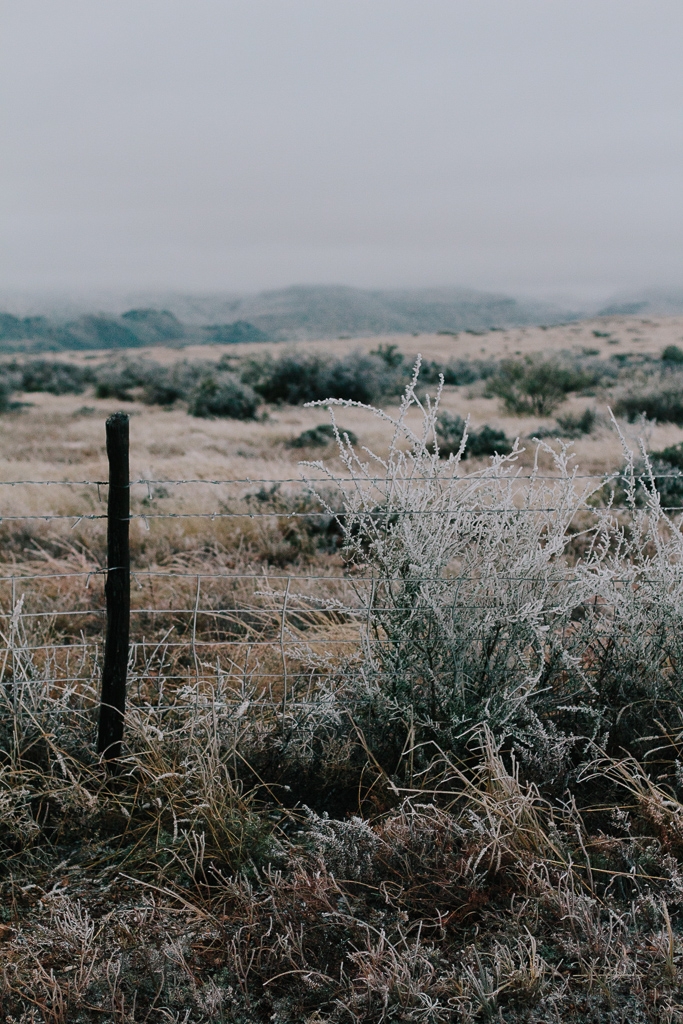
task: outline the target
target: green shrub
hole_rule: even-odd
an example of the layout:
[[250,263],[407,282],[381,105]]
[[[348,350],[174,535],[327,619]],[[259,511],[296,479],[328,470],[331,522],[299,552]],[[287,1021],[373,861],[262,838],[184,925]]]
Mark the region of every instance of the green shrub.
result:
[[241,378],[268,402],[297,404],[334,398],[370,403],[385,395],[396,393],[403,385],[406,374],[402,366],[391,366],[384,355],[353,352],[342,358],[331,359],[320,354],[290,350],[275,361],[268,353],[264,358],[246,360],[242,367]]
[[106,363],[97,368],[95,372],[95,396],[100,399],[115,398],[121,401],[133,401],[131,390],[145,385],[156,364],[142,361],[126,361],[116,363]]
[[226,417],[245,420],[253,418],[258,407],[259,399],[255,391],[232,374],[218,372],[206,377],[198,383],[190,396],[188,411],[192,416],[205,418]]
[[0,413],[6,412],[10,409],[12,404],[11,399],[14,390],[10,380],[6,378],[0,378]]
[[377,349],[371,350],[370,354],[381,358],[391,369],[396,369],[404,365],[406,361],[404,356],[398,349],[397,344],[380,344]]
[[199,381],[212,370],[210,364],[203,362],[196,362],[192,363],[185,361],[166,367],[155,364],[151,366],[146,374],[142,399],[146,404],[168,406],[181,399],[187,400]]
[[[288,446],[294,448],[319,447],[325,447],[331,442],[335,440],[335,433],[334,428],[331,423],[318,425],[302,432],[299,436],[288,442]],[[339,427],[339,432],[342,438],[347,435],[351,444],[356,444],[358,439],[353,431]]]
[[[650,466],[656,489],[659,494],[661,504],[668,510],[679,510],[683,504],[683,444],[678,444],[653,453],[650,457]],[[646,467],[640,467],[642,496],[639,492],[639,498],[644,500],[646,496],[646,489],[650,485],[649,474],[644,471]]]
[[663,351],[661,357],[662,361],[677,364],[683,363],[683,351],[678,345],[668,345]]
[[[206,376],[212,369],[211,364],[204,362],[196,362],[192,363],[185,361],[165,366],[150,360],[125,360],[120,362],[106,363],[96,369],[94,376],[96,398],[116,398],[123,401],[129,401],[136,397],[148,404],[169,405],[179,399],[187,399],[201,378]],[[131,394],[137,389],[139,396]]]
[[370,403],[384,396],[397,393],[403,385],[406,374],[401,371],[401,367],[393,368],[381,357],[356,352],[330,363],[321,381],[321,392],[317,397],[321,398],[330,397]]
[[512,445],[502,430],[493,428],[485,424],[479,431],[473,431],[468,440],[466,451],[473,457],[491,456],[497,454],[504,455],[512,452]]
[[683,373],[673,372],[664,375],[650,384],[623,394],[614,405],[614,412],[632,421],[641,415],[660,422],[671,422],[683,425]]
[[444,384],[454,386],[469,385],[480,379],[487,379],[495,373],[497,368],[497,363],[493,361],[458,359],[452,359],[445,363],[439,363],[438,361],[424,360],[421,365],[420,378],[421,382],[432,384],[437,384],[441,375],[444,379]]
[[[503,431],[484,425],[479,431],[469,430],[463,458],[490,456],[496,454],[506,455],[512,451],[512,446]],[[437,422],[436,430],[439,446],[439,457],[445,458],[458,453],[465,430],[465,421],[459,416],[452,416],[447,413],[441,413]]]
[[267,334],[247,321],[239,320],[232,323],[208,325],[202,329],[210,342],[218,344],[232,344],[252,342],[265,342],[270,340]]
[[173,374],[167,371],[160,370],[159,373],[152,374],[144,386],[143,401],[149,405],[171,406],[177,399],[187,398],[187,388]]
[[557,422],[564,436],[573,437],[589,434],[593,431],[596,420],[596,411],[592,408],[588,407],[580,415],[572,414],[557,417]]
[[653,452],[652,457],[668,464],[668,465],[678,469],[683,470],[683,442],[676,445],[670,446],[658,452]]
[[537,357],[528,356],[523,360],[504,360],[496,374],[488,379],[486,395],[500,397],[506,410],[516,415],[535,414],[541,416],[550,415],[570,392],[584,389],[597,383],[597,372],[573,366],[565,365],[554,359],[547,360]]
[[276,403],[300,404],[321,397],[322,383],[325,371],[323,360],[316,354],[291,351],[274,360],[269,353],[263,358],[246,360],[242,368],[241,377],[242,381],[251,386],[266,401]]
[[94,380],[93,370],[70,363],[42,360],[29,360],[16,368],[21,374],[21,390],[28,392],[45,392],[57,395],[82,393],[88,384]]

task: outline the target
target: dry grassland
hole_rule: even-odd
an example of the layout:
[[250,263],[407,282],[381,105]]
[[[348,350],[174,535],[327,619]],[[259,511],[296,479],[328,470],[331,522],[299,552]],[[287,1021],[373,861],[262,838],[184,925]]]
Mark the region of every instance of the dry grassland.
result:
[[[616,515],[589,507],[548,447],[538,457],[548,481],[506,484],[506,469],[471,459],[464,468],[485,471],[471,494],[445,483],[431,449],[418,452],[416,481],[406,483],[401,444],[392,453],[386,425],[365,409],[338,409],[337,422],[392,465],[379,510],[337,523],[296,481],[324,475],[298,461],[322,458],[335,473],[345,470],[335,448],[300,450],[287,445],[304,430],[330,420],[325,409],[270,405],[257,421],[194,419],[184,409],[98,399],[79,395],[19,394],[26,406],[0,416],[0,1010],[8,1024],[399,1024],[660,1024],[683,1024],[683,746],[681,735],[683,560],[679,528],[656,509]],[[123,407],[130,420],[132,492],[133,613],[125,758],[113,777],[93,753],[103,635],[106,487],[105,418]],[[683,318],[614,317],[550,328],[309,342],[296,346],[337,354],[389,344],[436,361],[560,353],[651,353],[683,342]],[[554,420],[506,415],[479,383],[445,388],[441,408],[520,438],[522,477],[537,455],[532,436]],[[567,400],[561,413],[597,409],[597,428],[572,444],[583,478],[621,467],[625,453],[608,415],[606,393]],[[229,358],[283,349],[262,344],[134,351],[158,362]],[[683,441],[683,428],[648,425],[653,450]],[[59,354],[54,359],[97,363],[110,355]],[[635,444],[639,427],[623,422],[623,435]],[[413,408],[406,421],[417,428],[423,415]],[[23,480],[74,482],[34,487]]]

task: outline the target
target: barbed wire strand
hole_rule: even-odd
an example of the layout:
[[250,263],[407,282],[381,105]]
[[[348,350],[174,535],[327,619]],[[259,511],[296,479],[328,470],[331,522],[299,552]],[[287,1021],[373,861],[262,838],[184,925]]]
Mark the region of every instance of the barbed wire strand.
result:
[[[255,580],[266,584],[270,581],[286,581],[290,579],[305,581],[357,583],[372,583],[376,586],[395,582],[409,584],[426,582],[430,583],[453,584],[464,582],[482,582],[489,580],[504,582],[544,582],[554,585],[586,579],[590,567],[586,566],[584,573],[569,570],[550,579],[544,575],[533,576],[497,573],[483,575],[419,576],[408,575],[391,577],[348,575],[245,573],[211,573],[192,571],[183,572],[177,571],[138,569],[131,572],[132,579],[140,577],[195,579],[210,580],[215,579],[244,580]],[[0,582],[23,582],[37,580],[71,579],[104,576],[109,572],[119,571],[120,567],[77,572],[46,574],[28,574],[16,573],[0,577]],[[621,583],[660,584],[661,579],[641,577],[636,571],[632,576],[611,577],[612,582]]]
[[[514,516],[559,513],[567,513],[565,508],[555,506],[542,507],[509,508],[475,508],[447,510],[355,510],[351,512],[318,511],[296,512],[279,511],[267,512],[229,512],[223,511],[171,513],[135,513],[127,517],[127,521],[140,520],[147,524],[150,520],[177,519],[205,519],[213,521],[219,519],[301,519],[310,520],[314,518],[343,519],[369,519],[377,521],[402,517],[457,515],[457,514]],[[88,513],[60,514],[46,513],[44,514],[0,515],[0,522],[49,521],[74,521],[74,528],[82,521],[106,520],[108,515]],[[645,510],[626,505],[597,507],[585,506],[574,511],[572,519],[579,515],[622,512],[634,514]],[[683,512],[683,505],[660,505],[661,512]]]
[[[199,485],[220,486],[236,484],[297,484],[308,486],[313,483],[356,484],[352,477],[326,476],[305,478],[301,477],[265,478],[252,477],[211,479],[203,478],[141,478],[130,481],[128,486],[166,485],[171,486]],[[539,473],[527,474],[514,474],[491,478],[508,481],[527,480],[602,480],[606,482],[625,477],[623,471],[617,470],[604,473],[570,474],[566,476]],[[0,480],[0,486],[92,486],[101,487],[108,486],[108,480]],[[475,471],[472,475],[462,476],[409,476],[405,480],[426,482],[439,480],[449,483],[468,483],[478,478]],[[674,471],[664,473],[652,473],[655,479],[683,479],[683,473]],[[386,477],[362,477],[362,483],[384,482]],[[641,474],[637,479],[648,479],[650,474]]]

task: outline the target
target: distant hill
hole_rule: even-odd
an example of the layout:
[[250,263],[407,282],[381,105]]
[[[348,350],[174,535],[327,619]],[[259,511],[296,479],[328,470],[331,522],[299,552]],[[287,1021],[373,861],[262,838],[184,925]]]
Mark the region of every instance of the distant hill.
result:
[[597,315],[607,316],[620,315],[665,316],[674,316],[683,314],[683,290],[674,289],[666,290],[651,289],[635,295],[621,296],[616,296],[605,306],[598,310]]
[[109,300],[109,310],[96,313],[86,309],[68,319],[46,309],[44,301],[33,308],[42,315],[21,316],[0,312],[0,351],[36,351],[78,349],[121,349],[159,344],[235,343],[241,341],[298,340],[398,333],[454,332],[539,324],[552,324],[579,318],[581,314],[546,304],[520,300],[500,294],[461,289],[366,290],[340,286],[297,286],[250,295],[189,295],[137,296],[138,304],[129,309],[123,300]]
[[165,296],[165,303],[181,320],[198,323],[230,318],[246,320],[273,338],[281,340],[296,340],[393,333],[434,332],[441,330],[483,329],[543,323],[555,323],[577,318],[580,314],[541,303],[523,302],[504,295],[455,288],[396,290],[367,290],[341,286],[293,286],[288,288],[239,297],[207,296]]
[[18,317],[5,313],[0,313],[0,351],[52,351],[80,349],[124,349],[155,344],[166,344],[184,337],[187,333],[186,327],[168,310],[136,309],[125,312],[120,316],[112,316],[104,313],[83,315],[73,320],[62,323],[44,316]]

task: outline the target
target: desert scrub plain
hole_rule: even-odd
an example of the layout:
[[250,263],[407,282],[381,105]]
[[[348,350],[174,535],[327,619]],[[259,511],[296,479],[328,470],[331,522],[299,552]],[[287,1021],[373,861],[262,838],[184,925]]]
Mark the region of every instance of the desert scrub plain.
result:
[[[1,1011],[7,1022],[470,1022],[683,1021],[683,784],[681,698],[683,567],[678,481],[683,419],[676,408],[682,321],[617,318],[548,329],[297,345],[307,358],[323,352],[325,368],[266,345],[136,352],[134,374],[124,354],[57,356],[53,362],[91,368],[75,394],[34,390],[21,358],[8,363],[2,417],[2,679],[0,689]],[[94,753],[103,621],[104,520],[105,500],[104,418],[121,407],[132,417],[132,519],[133,611],[125,753],[118,774],[109,778]],[[324,386],[331,363],[345,360],[332,386],[385,388],[371,409],[339,401],[308,407],[273,398],[280,387]],[[170,383],[151,363],[174,369],[185,396],[151,404],[149,387]],[[412,356],[420,350],[425,366],[411,383]],[[480,447],[469,457],[466,417]],[[11,482],[62,479],[73,484],[44,486]],[[439,392],[438,368],[454,381]],[[296,370],[279,372],[283,352]],[[342,434],[320,430],[333,419]]]

